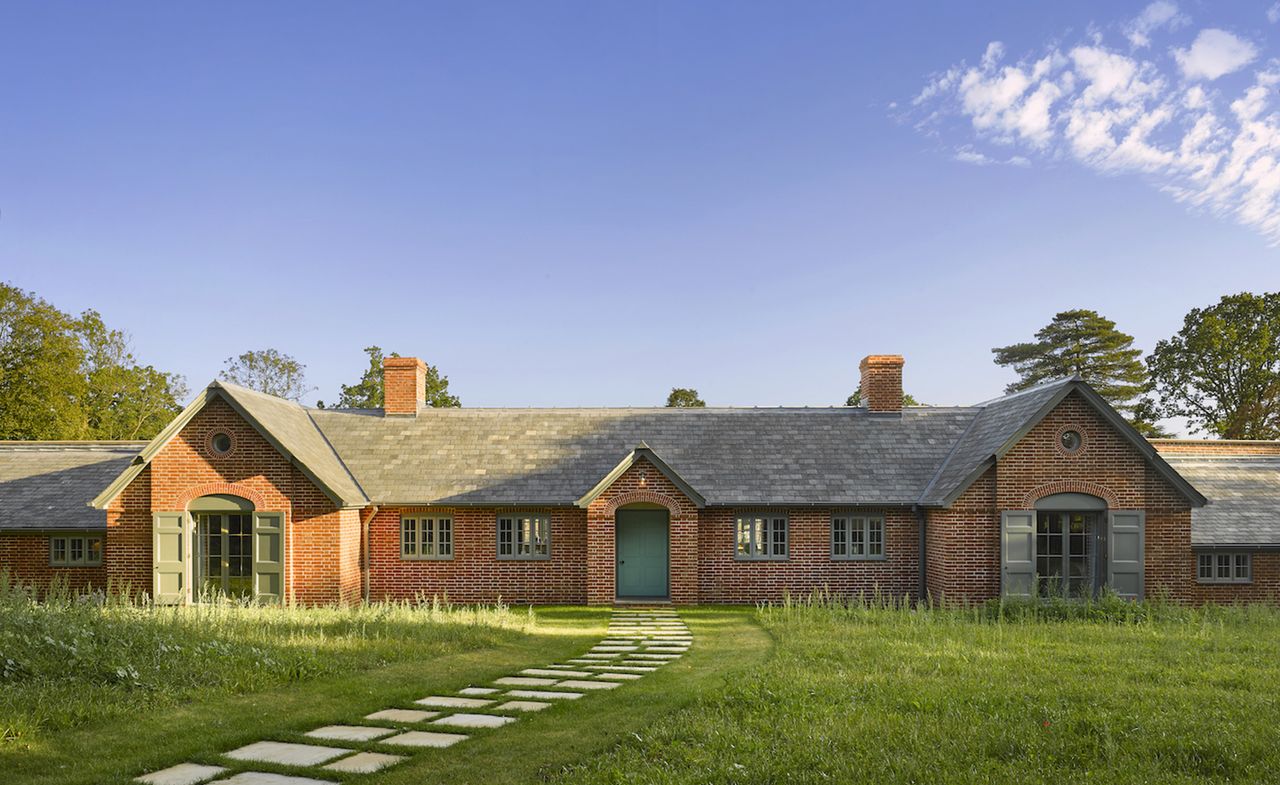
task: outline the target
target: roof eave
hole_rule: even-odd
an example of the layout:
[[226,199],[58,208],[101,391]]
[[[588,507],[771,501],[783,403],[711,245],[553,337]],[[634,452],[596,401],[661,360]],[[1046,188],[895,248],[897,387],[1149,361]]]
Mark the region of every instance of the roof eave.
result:
[[612,470],[585,494],[574,502],[575,506],[585,509],[641,458],[646,459],[665,477],[670,481],[699,509],[706,506],[706,499],[649,447],[642,443],[625,456]]

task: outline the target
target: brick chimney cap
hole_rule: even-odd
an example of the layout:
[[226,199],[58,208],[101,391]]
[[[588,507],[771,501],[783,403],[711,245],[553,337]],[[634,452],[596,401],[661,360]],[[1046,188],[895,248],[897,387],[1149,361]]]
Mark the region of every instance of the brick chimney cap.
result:
[[384,368],[406,369],[407,368],[421,368],[425,369],[427,367],[424,361],[415,357],[385,357],[383,363]]
[[869,355],[863,358],[860,364],[860,369],[864,369],[871,366],[886,367],[902,367],[905,361],[902,355],[879,354],[881,355]]

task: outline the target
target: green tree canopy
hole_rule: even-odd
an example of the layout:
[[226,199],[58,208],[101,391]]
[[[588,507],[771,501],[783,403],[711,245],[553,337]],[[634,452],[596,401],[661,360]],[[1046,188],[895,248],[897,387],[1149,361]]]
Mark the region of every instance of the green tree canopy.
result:
[[[863,405],[861,385],[846,399],[845,406],[850,407],[858,407]],[[909,393],[904,393],[902,399],[902,404],[904,407],[909,406],[921,406],[926,405],[921,403]]]
[[700,398],[697,390],[692,388],[672,388],[665,405],[666,407],[675,408],[702,408],[706,406],[705,401]]
[[219,378],[260,392],[294,401],[298,401],[314,388],[308,386],[305,377],[305,366],[294,358],[275,349],[269,348],[260,350],[250,350],[226,360]]
[[[369,364],[358,382],[351,385],[342,384],[337,407],[342,408],[373,409],[382,407],[384,402],[383,362],[385,355],[379,346],[368,346],[364,350],[369,359]],[[449,392],[449,382],[447,377],[440,374],[436,367],[427,365],[425,402],[430,406],[438,408],[461,407],[460,399]],[[390,357],[400,357],[398,353],[392,353]],[[324,409],[324,402],[320,401],[318,405]]]
[[1150,408],[1144,405],[1141,396],[1149,390],[1148,374],[1139,349],[1133,348],[1133,337],[1118,330],[1114,322],[1093,310],[1074,309],[1057,313],[1049,323],[1035,334],[1035,340],[992,349],[997,365],[1013,368],[1021,378],[1007,386],[1006,392],[1016,392],[1049,380],[1075,375],[1087,382],[1141,432],[1151,437],[1164,434],[1150,418]]
[[1164,417],[1185,417],[1193,429],[1229,439],[1280,439],[1280,293],[1261,294],[1242,293],[1223,297],[1215,306],[1190,310],[1179,333],[1158,343],[1147,361],[1158,402],[1152,406]]
[[107,327],[98,312],[88,310],[78,318],[61,311],[35,294],[7,284],[0,284],[0,439],[52,440],[57,439],[140,439],[153,437],[180,409],[180,401],[187,393],[182,377],[139,364],[131,352],[127,334]]

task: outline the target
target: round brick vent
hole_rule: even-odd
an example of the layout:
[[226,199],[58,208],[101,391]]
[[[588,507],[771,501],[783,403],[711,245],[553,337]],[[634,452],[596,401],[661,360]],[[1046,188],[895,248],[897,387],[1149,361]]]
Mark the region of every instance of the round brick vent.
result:
[[1064,452],[1068,454],[1073,454],[1079,451],[1082,447],[1084,442],[1083,437],[1078,430],[1068,428],[1061,431],[1058,436],[1058,447]]
[[208,452],[215,457],[225,457],[231,453],[234,449],[235,445],[234,441],[230,434],[221,431],[211,434],[207,443]]

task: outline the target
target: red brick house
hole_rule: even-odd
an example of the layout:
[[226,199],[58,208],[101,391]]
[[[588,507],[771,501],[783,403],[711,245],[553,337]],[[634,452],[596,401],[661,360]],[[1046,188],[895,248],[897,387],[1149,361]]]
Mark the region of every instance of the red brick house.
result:
[[969,601],[1060,592],[1079,596],[1107,588],[1127,597],[1162,595],[1181,601],[1275,600],[1280,582],[1280,450],[1275,443],[1147,442],[1083,381],[1069,378],[969,407],[902,407],[902,357],[870,356],[861,363],[865,407],[804,408],[434,409],[423,406],[425,365],[414,358],[388,358],[385,367],[386,408],[379,410],[317,410],[216,381],[150,443],[0,443],[0,567],[21,582],[43,585],[59,574],[78,587],[126,586],[166,602],[191,602],[212,591],[304,605],[440,595],[459,601],[606,603],[629,599],[687,604],[758,601],[819,590]]

